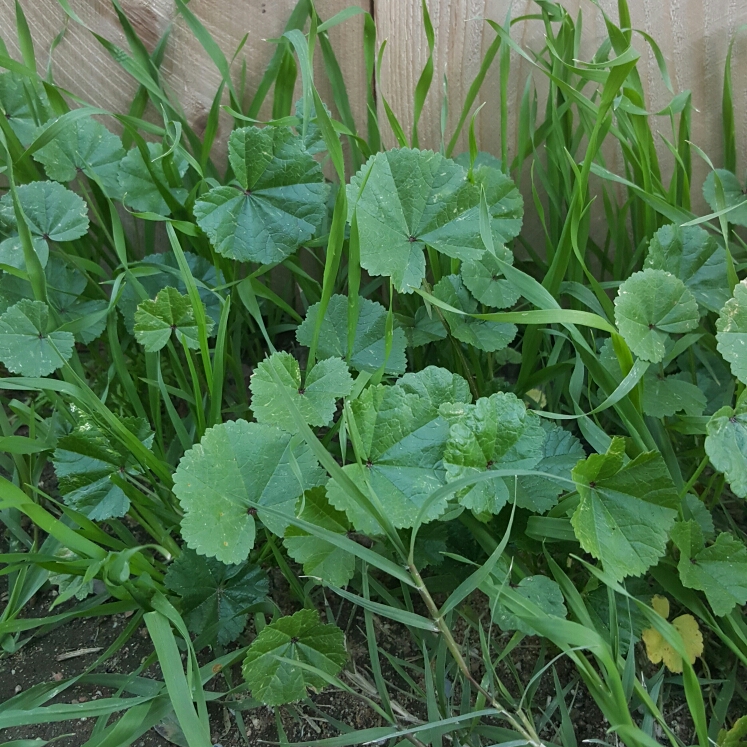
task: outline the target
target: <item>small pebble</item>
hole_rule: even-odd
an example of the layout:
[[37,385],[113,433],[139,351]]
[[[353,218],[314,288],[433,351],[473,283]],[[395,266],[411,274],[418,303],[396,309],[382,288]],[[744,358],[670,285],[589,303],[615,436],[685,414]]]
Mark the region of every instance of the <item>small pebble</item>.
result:
[[15,669],[11,669],[11,675],[15,675],[16,671]]
[[63,679],[63,675],[61,672],[57,672],[52,675],[52,679],[57,682],[61,681]]
[[15,690],[14,690],[16,694],[20,693],[22,691],[22,687],[19,683],[19,685],[16,685]]

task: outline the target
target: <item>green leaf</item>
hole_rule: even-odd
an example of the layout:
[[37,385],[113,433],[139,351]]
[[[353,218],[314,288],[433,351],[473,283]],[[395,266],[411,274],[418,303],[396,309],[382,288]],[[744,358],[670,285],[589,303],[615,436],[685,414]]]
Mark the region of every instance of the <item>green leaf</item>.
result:
[[287,127],[246,128],[233,130],[229,139],[229,159],[240,186],[218,186],[202,196],[195,202],[194,213],[198,224],[207,235],[217,252],[229,258],[266,264],[278,263],[294,252],[318,231],[327,212],[326,203],[329,187],[324,181],[321,167],[306,150],[302,138],[293,134]]
[[[441,310],[452,334],[456,339],[487,352],[495,352],[508,346],[517,334],[516,325],[475,319],[447,311]],[[449,275],[441,279],[433,289],[433,295],[440,300],[454,308],[470,314],[476,313],[478,309],[477,301],[471,296],[464,286],[460,277],[456,275]]]
[[497,259],[509,264],[513,264],[513,254],[507,247],[498,245],[494,250],[487,249],[480,259],[474,260],[468,260],[463,263],[461,269],[461,278],[464,284],[470,292],[479,302],[491,307],[501,309],[510,307],[517,301],[520,296],[518,289],[509,280],[504,277]]
[[434,309],[428,305],[423,305],[418,307],[414,317],[412,326],[407,326],[406,331],[409,346],[416,347],[447,338],[447,330]]
[[[556,475],[570,480],[572,470],[580,460],[585,458],[585,453],[580,442],[573,434],[557,425],[542,420],[541,424],[547,435],[543,446],[542,457],[535,467],[537,471]],[[544,513],[553,507],[562,493],[570,491],[570,486],[539,476],[520,476],[515,480],[508,481],[510,501],[515,499],[518,507],[527,509],[535,513]]]
[[620,286],[615,302],[615,316],[618,329],[633,352],[642,359],[655,363],[661,361],[665,354],[665,346],[670,334],[687,332],[698,326],[699,316],[696,300],[681,280],[670,273],[660,269],[646,269],[633,275]]
[[[170,210],[150,172],[139,149],[136,147],[129,150],[120,163],[118,178],[123,195],[122,200],[127,207],[136,212],[149,212],[168,216]],[[187,190],[181,187],[170,187],[164,170],[162,157],[166,151],[163,144],[148,142],[147,146],[151,168],[155,177],[171,194],[178,203],[183,204],[187,196]],[[172,154],[175,169],[179,176],[183,177],[189,165],[177,148]]]
[[103,125],[89,116],[70,123],[51,141],[33,154],[34,159],[42,164],[49,179],[65,183],[73,181],[80,172],[100,181],[109,197],[121,199],[122,191],[118,179],[120,162],[126,155],[120,138]]
[[[562,619],[566,619],[567,611],[562,592],[557,582],[545,576],[538,575],[524,577],[514,589],[516,593],[538,606],[542,610],[549,615]],[[481,587],[490,599],[492,619],[504,631],[518,630],[528,635],[533,635],[537,633],[531,627],[506,609],[500,602],[500,594],[501,582],[493,577]]]
[[[363,488],[368,483],[380,502],[383,510],[395,527],[404,528],[413,526],[422,507],[433,491],[444,485],[443,454],[448,435],[448,424],[439,414],[440,403],[466,403],[471,399],[467,383],[459,376],[441,368],[430,366],[417,373],[406,374],[393,386],[380,385],[368,388],[350,405],[361,444],[363,465],[349,464],[343,468],[352,480]],[[328,483],[328,495],[331,505],[345,511],[356,530],[373,535],[381,534],[383,530],[335,481]],[[446,498],[431,504],[424,517],[425,522],[435,519],[447,508]]]
[[293,662],[302,662],[330,676],[336,675],[343,667],[347,659],[342,631],[334,625],[321,624],[317,610],[303,609],[291,616],[281,618],[265,627],[249,648],[243,666],[243,676],[251,691],[252,697],[267,705],[274,706],[294,702],[306,697],[307,689],[321,690],[326,685],[326,679],[308,669],[297,666]]
[[[138,275],[137,280],[142,286],[148,298],[154,298],[160,291],[169,286],[174,287],[182,294],[187,294],[187,289],[178,268],[178,262],[172,252],[159,254],[147,255],[141,262],[139,266],[132,263],[129,268],[135,272],[139,269],[149,270],[148,275]],[[206,312],[216,325],[219,323],[221,310],[220,297],[210,290],[223,282],[222,275],[217,274],[215,268],[209,261],[190,252],[184,252],[191,273],[198,283],[198,292],[205,306]],[[142,299],[133,285],[129,282],[125,284],[118,303],[118,307],[123,315],[128,332],[134,335],[135,312]]]
[[679,497],[662,457],[658,452],[643,453],[631,461],[626,461],[623,439],[615,437],[606,454],[593,454],[576,466],[572,473],[580,498],[580,502],[571,519],[576,536],[584,549],[603,563],[605,570],[619,580],[627,576],[639,576],[664,555],[669,531],[674,523],[679,505]]
[[[42,257],[43,251],[38,242],[51,240],[57,242],[72,241],[86,235],[89,225],[88,210],[84,201],[75,193],[56,182],[38,181],[18,186],[17,191],[37,253]],[[0,218],[10,226],[17,227],[11,193],[7,192],[0,200]]]
[[716,469],[724,474],[733,492],[740,497],[747,498],[747,402],[741,402],[736,409],[726,406],[717,411],[709,420],[706,427],[705,451]]
[[678,569],[682,583],[685,587],[699,590],[704,592],[715,614],[720,617],[728,614],[735,606],[747,604],[747,547],[728,533],[720,533],[712,545],[705,547],[701,530],[694,521],[678,523],[672,533],[672,539],[680,550]]
[[[450,424],[449,436],[444,455],[447,482],[452,482],[492,470],[533,469],[542,458],[546,434],[536,413],[530,410],[513,394],[498,392],[487,398],[480,398],[475,405],[442,405],[440,412]],[[458,502],[477,514],[498,513],[509,500],[512,478],[497,478],[467,487],[457,493]]]
[[[734,174],[724,169],[717,169],[709,173],[703,185],[703,196],[713,211],[717,212],[725,207],[730,208],[741,204],[726,215],[728,222],[747,227],[747,198],[742,185]],[[716,198],[715,179],[717,173],[723,189],[725,204],[721,206]]]
[[[15,234],[0,242],[0,265],[7,265],[14,268],[25,271],[26,267],[20,236]],[[32,244],[35,251],[43,268],[47,266],[49,255],[49,248],[47,242],[42,238],[38,236],[32,236]]]
[[517,235],[520,229],[523,203],[517,189],[509,177],[496,169],[485,168],[475,173],[475,183],[470,182],[463,167],[437,153],[403,148],[379,153],[371,157],[351,180],[348,190],[349,219],[356,210],[359,230],[361,265],[372,275],[390,276],[399,292],[408,293],[420,287],[425,274],[424,246],[428,246],[449,256],[464,260],[481,258],[484,249],[479,229],[479,212],[481,189],[485,190],[495,244],[500,245]]
[[[316,121],[316,106],[311,101],[309,119],[306,134],[303,138],[303,143],[306,150],[310,155],[316,155],[327,151],[327,147],[321,130]],[[295,114],[299,119],[303,119],[303,99],[299,99],[295,104]],[[325,104],[324,108],[330,118],[331,112]],[[297,127],[298,134],[302,135],[301,128]]]
[[[384,364],[385,358],[387,309],[377,302],[361,297],[359,301],[359,312],[350,364],[352,369],[374,373]],[[348,297],[336,293],[330,299],[320,332],[317,350],[317,359],[339,357],[345,359],[347,355]],[[406,368],[406,359],[405,354],[406,340],[403,330],[394,326],[391,351],[386,361],[385,374],[402,374]],[[296,338],[300,344],[309,347],[312,341],[320,305],[317,303],[309,307],[304,322],[296,329]]]
[[725,249],[719,245],[715,237],[699,226],[689,226],[667,225],[658,230],[650,242],[645,267],[667,271],[682,281],[702,307],[717,313],[728,299],[728,286]]
[[45,91],[41,82],[13,72],[0,73],[0,106],[11,128],[23,145],[28,146],[34,138],[38,127],[48,121],[52,115],[50,105]]
[[723,357],[730,365],[733,375],[743,383],[747,383],[747,284],[743,281],[735,286],[733,298],[728,299],[720,313],[716,324],[717,330],[717,348]]
[[[78,410],[72,410],[78,422],[71,432],[59,439],[52,460],[58,480],[58,488],[67,504],[96,522],[124,516],[130,508],[130,500],[122,489],[110,479],[115,475],[123,478],[140,474],[140,469],[129,453],[120,444],[109,439],[95,422]],[[124,418],[120,421],[149,449],[153,436],[145,420]]]
[[353,380],[344,361],[339,358],[329,358],[319,361],[311,371],[307,372],[305,381],[302,386],[299,364],[296,359],[287,352],[276,352],[257,366],[250,382],[252,397],[251,405],[257,422],[273,424],[290,432],[296,431],[293,416],[270,371],[272,366],[282,380],[284,388],[309,425],[323,427],[331,423],[335,413],[338,399],[347,396],[352,390]]
[[[157,294],[155,300],[145,300],[138,305],[135,315],[134,333],[137,341],[144,346],[147,352],[155,352],[166,346],[173,332],[178,341],[193,349],[199,349],[199,332],[190,298],[180,294],[174,287],[166,287]],[[210,330],[214,323],[207,317],[206,322]]]
[[702,414],[707,404],[706,397],[697,386],[688,381],[689,374],[681,373],[668,376],[650,369],[644,374],[642,406],[646,415],[657,418],[671,417],[676,413],[684,411],[687,416],[698,416]]
[[[270,506],[293,517],[298,497],[306,490],[323,482],[324,475],[309,448],[285,432],[268,425],[238,420],[218,425],[207,430],[200,442],[184,454],[174,475],[174,491],[185,513],[182,523],[182,534],[189,547],[204,555],[215,557],[225,563],[239,563],[246,559],[255,539],[254,504]],[[261,507],[257,515],[271,531],[282,536],[289,523],[277,517],[263,514]],[[297,473],[303,477],[303,484],[299,483]]]
[[747,714],[738,719],[728,731],[725,729],[720,729],[717,736],[717,747],[747,747]]
[[[306,575],[322,579],[326,583],[342,587],[346,586],[355,573],[355,557],[343,548],[291,525],[285,532],[284,544],[290,557],[302,564]],[[337,510],[328,503],[325,488],[314,488],[301,497],[302,509],[298,515],[300,519],[343,536],[347,534],[350,525],[345,514]]]
[[180,556],[169,567],[164,579],[165,586],[182,598],[181,611],[189,629],[197,635],[209,630],[214,631],[213,638],[221,645],[226,645],[236,640],[246,626],[247,618],[246,608],[264,600],[269,592],[269,581],[264,571],[257,566],[247,562],[231,565],[227,565],[217,560],[199,555],[186,547]]
[[0,359],[9,371],[31,377],[46,376],[62,366],[73,354],[74,337],[70,332],[50,330],[49,310],[45,303],[23,299],[6,310],[0,317]]

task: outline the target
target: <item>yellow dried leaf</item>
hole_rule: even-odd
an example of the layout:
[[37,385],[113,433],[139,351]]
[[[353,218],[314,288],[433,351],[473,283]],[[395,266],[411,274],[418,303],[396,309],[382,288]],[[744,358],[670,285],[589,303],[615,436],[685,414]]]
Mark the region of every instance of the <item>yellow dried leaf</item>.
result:
[[[642,638],[644,642],[649,660],[655,664],[663,662],[668,669],[675,673],[681,673],[683,668],[681,656],[668,644],[660,633],[655,628],[647,628],[642,633]],[[703,653],[703,638],[697,622],[692,615],[686,614],[673,619],[672,624],[679,633],[683,641],[686,653],[691,664]],[[652,606],[658,614],[667,619],[669,612],[669,601],[664,597],[656,595],[652,600]]]

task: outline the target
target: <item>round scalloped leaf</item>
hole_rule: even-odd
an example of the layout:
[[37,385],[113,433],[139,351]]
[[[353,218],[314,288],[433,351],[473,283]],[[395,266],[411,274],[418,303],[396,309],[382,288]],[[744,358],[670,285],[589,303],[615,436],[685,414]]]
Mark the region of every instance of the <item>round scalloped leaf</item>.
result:
[[708,547],[704,546],[702,534],[698,535],[695,541],[691,541],[687,531],[695,522],[687,522],[677,525],[678,532],[672,537],[680,550],[678,569],[682,583],[685,587],[699,590],[704,592],[715,614],[720,617],[729,614],[735,606],[747,604],[747,549],[744,544],[730,534],[725,532],[718,535],[715,542]]
[[[345,587],[355,573],[355,557],[346,550],[325,539],[318,537],[292,525],[286,530],[284,544],[290,557],[303,565],[304,574],[321,579],[326,583],[341,587]],[[345,537],[350,527],[346,514],[337,510],[327,501],[325,488],[316,488],[306,492],[301,501],[303,506],[298,518],[316,526]]]
[[[642,639],[645,645],[647,655],[650,661],[655,664],[663,662],[668,669],[675,673],[681,673],[683,669],[682,657],[669,645],[661,634],[654,628],[647,628],[642,631]],[[696,619],[687,613],[672,620],[672,625],[679,633],[691,664],[703,653],[703,637]],[[669,617],[669,601],[664,597],[656,595],[652,599],[652,606],[659,615],[665,619]]]
[[[441,368],[430,366],[417,373],[406,375],[393,386],[370,387],[350,404],[363,450],[361,456],[365,466],[350,464],[343,468],[352,480],[363,488],[368,482],[379,499],[382,509],[397,528],[412,528],[421,509],[433,491],[445,484],[442,458],[449,431],[447,423],[439,414],[439,405],[444,402],[469,403],[471,396],[467,384],[461,377]],[[332,480],[328,483],[328,497],[331,504],[345,512],[356,529],[367,534],[380,535],[383,528]],[[446,509],[447,499],[430,504],[423,521],[435,520]]]
[[188,548],[184,548],[183,552],[169,567],[164,579],[165,586],[182,597],[181,611],[189,629],[198,636],[212,630],[212,639],[224,646],[236,640],[246,625],[248,616],[244,609],[265,599],[270,588],[267,574],[259,567],[247,562],[231,565],[227,565],[217,560],[199,555]]
[[[72,241],[87,234],[89,223],[87,206],[80,196],[56,182],[37,181],[18,186],[17,191],[18,198],[25,214],[30,232],[34,236],[58,242]],[[11,193],[6,193],[0,200],[0,215],[9,225],[16,226],[15,214]]]
[[[440,412],[449,424],[449,436],[443,459],[447,483],[482,474],[491,470],[525,470],[534,468],[542,458],[546,434],[536,413],[529,410],[514,394],[499,392],[487,398],[480,398],[475,405],[442,405]],[[457,492],[458,502],[477,514],[498,513],[510,498],[509,478],[497,478],[478,482]]]
[[379,153],[371,157],[351,180],[348,190],[349,218],[356,212],[360,242],[360,264],[372,275],[390,276],[399,292],[408,293],[419,287],[425,275],[424,247],[428,246],[451,257],[464,260],[479,259],[484,250],[479,228],[479,212],[481,189],[485,190],[495,244],[502,244],[517,235],[520,229],[523,206],[520,194],[509,177],[496,169],[485,167],[474,172],[474,183],[467,180],[467,170],[438,153],[402,148]]
[[[566,619],[567,611],[562,592],[556,581],[545,576],[537,575],[524,577],[513,590],[517,593],[543,610],[546,614],[562,619]],[[535,635],[536,631],[518,617],[507,610],[500,602],[500,596],[498,592],[501,587],[493,582],[486,586],[485,590],[491,602],[492,619],[502,630],[507,631],[517,630],[529,635]]]
[[623,438],[614,438],[606,454],[592,454],[571,471],[581,500],[571,519],[576,536],[584,549],[603,563],[604,568],[618,580],[628,576],[640,576],[664,555],[669,532],[674,523],[680,503],[679,497],[663,459],[658,452],[644,453],[626,463]]
[[[154,178],[172,195],[177,202],[183,204],[187,196],[187,189],[170,186],[164,170],[162,155],[167,151],[162,144],[149,142],[147,146],[150,159],[150,171],[139,149],[135,147],[129,150],[120,163],[118,178],[122,193],[122,202],[134,212],[150,212],[162,215],[169,215],[170,211],[167,203],[164,199]],[[189,167],[186,159],[177,149],[171,152],[174,167],[179,177],[183,177]]]
[[73,181],[80,172],[101,183],[107,195],[120,200],[122,191],[118,179],[120,163],[125,154],[120,138],[94,119],[89,117],[71,123],[56,135],[54,139],[33,154],[34,159],[42,163],[48,178],[56,181],[65,183]]
[[[547,435],[543,446],[542,457],[535,467],[537,471],[559,476],[570,480],[572,470],[580,460],[584,459],[586,455],[580,441],[570,432],[557,425],[543,420],[541,424]],[[517,506],[539,514],[544,513],[556,505],[561,494],[570,490],[570,486],[545,477],[533,476],[520,476],[515,480],[508,481],[510,501],[516,500]]]
[[740,497],[747,498],[747,403],[743,402],[736,409],[726,406],[717,411],[710,419],[706,426],[705,450],[714,467],[724,474],[733,492]]
[[[174,475],[174,491],[185,513],[182,523],[182,534],[189,547],[204,555],[215,557],[225,563],[238,563],[244,561],[254,545],[255,529],[253,504],[270,507],[289,516],[294,516],[297,499],[304,491],[321,483],[324,475],[309,448],[279,429],[268,425],[239,420],[228,422],[208,429],[200,442],[184,454]],[[258,514],[263,523],[276,534],[282,535],[289,524],[281,517],[264,512],[260,507]],[[303,476],[304,484],[299,483],[297,473]]]
[[649,416],[659,418],[669,417],[681,411],[690,416],[698,416],[702,414],[707,404],[706,397],[700,389],[689,381],[690,374],[680,373],[668,376],[650,370],[644,375],[642,404],[644,413]]
[[330,676],[337,675],[347,660],[343,632],[334,625],[321,624],[317,610],[303,609],[290,616],[283,617],[266,626],[248,648],[242,671],[253,698],[271,706],[282,705],[303,699],[307,694],[307,687],[318,691],[327,684],[327,680],[309,669],[295,666],[294,661],[302,662]]
[[667,225],[658,230],[650,242],[645,267],[667,271],[681,279],[702,307],[717,313],[728,299],[728,286],[726,266],[726,253],[723,247],[718,244],[717,239],[699,226],[689,226]]
[[[703,196],[714,212],[718,211],[725,207],[739,206],[727,213],[725,217],[729,222],[747,227],[747,199],[742,185],[733,173],[724,169],[717,169],[709,173],[703,185]],[[724,194],[724,205],[720,205],[716,197],[715,174],[718,174]]]
[[20,74],[10,72],[0,73],[0,107],[11,128],[23,145],[28,146],[34,138],[39,126],[44,124],[53,116],[46,92],[41,82]]
[[665,354],[665,346],[670,334],[687,332],[698,326],[699,314],[696,300],[680,279],[666,271],[650,268],[634,274],[620,286],[615,302],[615,318],[619,330],[631,350],[640,358],[655,363],[661,361]]
[[[134,333],[137,341],[144,346],[146,352],[155,352],[166,346],[173,333],[177,340],[193,350],[199,348],[199,330],[190,298],[180,294],[174,287],[166,287],[157,294],[155,300],[145,300],[138,305],[135,315]],[[208,329],[212,328],[212,321],[209,317],[205,319]]]
[[[26,268],[23,250],[19,235],[13,235],[0,242],[0,265],[6,265],[24,271]],[[42,238],[38,236],[32,236],[32,244],[35,251],[43,268],[47,265],[49,257],[49,247],[46,241]]]
[[464,284],[470,292],[479,302],[491,307],[499,309],[507,308],[515,304],[520,296],[519,290],[504,277],[496,257],[509,264],[513,264],[513,255],[507,247],[498,245],[495,250],[486,250],[480,259],[474,260],[468,260],[463,263],[461,269],[461,277]]
[[[395,325],[393,332],[391,349],[386,359],[386,333],[387,309],[377,302],[360,297],[358,318],[350,363],[352,369],[374,373],[386,362],[385,373],[400,374],[404,372],[406,367],[405,347],[406,341],[404,331]],[[320,331],[317,350],[317,358],[322,359],[332,357],[347,358],[347,338],[348,296],[336,294],[331,297],[327,309]],[[305,320],[296,330],[296,337],[299,343],[309,347],[312,341],[320,304],[316,303],[308,308]]]
[[[303,388],[298,361],[287,352],[276,352],[257,366],[250,382],[252,397],[251,405],[257,422],[270,423],[290,432],[297,432],[295,421],[287,403],[288,398],[297,407],[308,424],[314,426],[326,426],[331,423],[336,410],[337,400],[350,394],[353,382],[346,363],[339,358],[328,358],[320,361],[307,373]],[[271,367],[282,381],[282,391],[272,376]]]
[[[456,339],[486,352],[495,352],[508,346],[516,336],[517,328],[514,324],[501,323],[477,319],[444,310],[440,310],[447,323],[452,334]],[[460,277],[456,275],[450,275],[442,278],[433,289],[433,295],[440,300],[452,307],[470,314],[478,312],[478,304],[465,288]]]
[[733,297],[727,301],[720,313],[717,323],[717,348],[723,357],[730,365],[732,374],[743,383],[747,383],[747,284],[743,281],[735,286]]
[[324,181],[320,166],[307,151],[302,140],[287,128],[271,127],[263,128],[247,127],[232,131],[229,141],[229,160],[241,187],[219,185],[195,201],[194,212],[198,225],[206,233],[217,252],[229,258],[266,264],[274,264],[282,261],[317,232],[327,212],[326,203],[329,187]]
[[23,299],[6,310],[0,317],[0,359],[9,371],[31,377],[46,376],[62,366],[73,354],[74,336],[68,331],[49,331],[49,313],[47,305],[42,302]]

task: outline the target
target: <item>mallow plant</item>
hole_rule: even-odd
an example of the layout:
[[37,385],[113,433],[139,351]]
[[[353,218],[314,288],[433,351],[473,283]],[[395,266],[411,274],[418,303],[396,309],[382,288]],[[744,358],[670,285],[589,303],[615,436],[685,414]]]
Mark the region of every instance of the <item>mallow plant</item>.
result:
[[[1,645],[9,655],[32,640],[27,634],[77,617],[133,612],[125,631],[82,677],[37,687],[0,704],[0,728],[95,715],[98,722],[86,745],[129,744],[154,725],[170,723],[189,747],[211,745],[208,701],[225,705],[243,736],[246,709],[316,707],[309,696],[330,685],[361,701],[381,725],[358,731],[330,716],[342,735],[320,743],[340,746],[394,740],[417,744],[576,744],[570,690],[586,687],[615,737],[630,745],[683,744],[669,722],[670,702],[684,699],[692,724],[690,743],[738,744],[744,733],[744,689],[738,684],[747,664],[745,506],[747,491],[747,304],[744,195],[732,146],[701,188],[712,213],[699,218],[690,211],[692,156],[690,95],[678,93],[661,116],[676,166],[665,184],[640,81],[625,0],[593,60],[580,63],[578,24],[558,4],[539,2],[548,44],[533,58],[511,39],[511,21],[499,26],[453,131],[438,151],[418,149],[417,122],[433,76],[427,64],[417,87],[410,139],[386,101],[380,100],[397,147],[381,148],[373,83],[381,60],[372,19],[365,14],[362,45],[372,84],[366,137],[357,130],[327,30],[360,12],[352,8],[323,23],[310,2],[299,2],[253,100],[237,89],[225,58],[187,4],[177,9],[225,76],[200,139],[161,84],[159,69],[167,37],[149,54],[116,3],[130,52],[99,39],[141,86],[129,113],[106,118],[36,74],[34,49],[20,5],[17,13],[23,63],[0,54],[0,140],[7,188],[0,199],[0,360],[9,374],[2,380],[0,518],[5,528],[8,598],[0,620]],[[117,678],[94,671],[145,622],[163,679]],[[544,113],[531,81],[521,101],[517,152],[508,153],[506,82],[513,50],[550,82]],[[482,83],[495,58],[500,71],[502,153],[479,151],[474,126]],[[364,675],[352,669],[336,598],[355,612],[369,639]],[[376,646],[375,623],[383,618],[411,639],[421,658],[414,664]],[[79,680],[119,688],[95,706],[48,704]],[[212,148],[225,92],[233,122],[223,172]],[[533,635],[542,647],[530,680],[520,678],[511,657]],[[29,620],[21,613],[34,594],[51,586],[57,594],[47,617]],[[529,173],[532,217],[542,228],[540,246],[522,228],[526,206],[516,180]],[[316,49],[333,88],[335,113],[320,97],[311,73]],[[271,592],[270,575],[285,577],[297,609],[280,609]],[[626,169],[615,175],[604,166],[603,142],[620,147]],[[724,137],[734,143],[728,67],[724,92]],[[141,118],[149,100],[163,113],[163,127]],[[416,717],[396,703],[398,692],[424,705]],[[273,83],[272,120],[259,121],[259,110]],[[606,211],[606,235],[592,232],[590,214]],[[562,682],[556,664],[564,656],[574,665],[572,679]],[[669,88],[669,75],[654,40],[645,36]],[[544,677],[555,694],[542,704],[534,699]],[[432,51],[434,37],[424,2],[425,30]],[[304,97],[294,103],[294,85],[300,73]],[[453,153],[466,129],[469,151]]]

